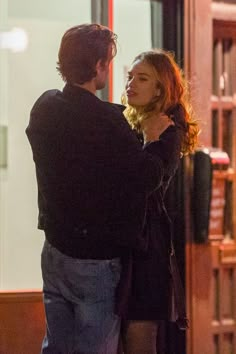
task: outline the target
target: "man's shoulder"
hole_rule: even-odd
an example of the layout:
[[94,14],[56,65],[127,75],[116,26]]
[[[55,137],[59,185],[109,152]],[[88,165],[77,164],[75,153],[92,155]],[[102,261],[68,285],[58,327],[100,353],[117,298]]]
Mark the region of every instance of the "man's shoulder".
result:
[[40,95],[36,101],[35,104],[38,103],[43,102],[41,103],[47,102],[54,99],[57,96],[62,94],[62,92],[58,89],[51,89],[47,90]]
[[124,106],[118,104],[112,103],[105,101],[100,101],[100,105],[99,103],[100,108],[105,116],[116,118],[124,118],[123,112],[125,108]]
[[110,112],[114,112],[118,114],[123,114],[124,109],[125,111],[125,106],[121,105],[121,104],[106,102],[103,103],[107,104],[107,108]]
[[37,110],[46,106],[50,105],[50,104],[55,102],[55,99],[56,97],[61,95],[61,91],[57,89],[51,89],[44,92],[38,97],[33,106],[31,112],[33,112]]
[[124,118],[123,111],[125,107],[121,105],[108,102],[109,101],[104,101],[100,99],[96,96],[91,94],[84,94],[83,98],[80,102],[79,108],[86,112],[88,114],[94,115],[98,117],[108,118],[109,119],[113,118],[113,120]]
[[120,104],[114,103],[113,103],[106,101],[101,101],[100,99],[100,101],[104,108],[105,109],[108,111],[112,112],[123,113],[123,112],[125,108],[126,107]]

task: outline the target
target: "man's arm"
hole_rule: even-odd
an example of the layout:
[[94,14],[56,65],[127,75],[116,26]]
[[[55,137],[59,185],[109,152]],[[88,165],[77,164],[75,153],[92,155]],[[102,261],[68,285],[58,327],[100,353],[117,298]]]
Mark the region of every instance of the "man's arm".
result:
[[[160,186],[166,164],[165,148],[169,150],[171,146],[171,136],[166,135],[165,139],[162,143],[162,149],[158,150],[159,142],[152,141],[152,148],[143,150],[143,149],[135,134],[132,130],[122,114],[114,114],[110,119],[112,124],[111,135],[111,143],[113,150],[113,163],[120,170],[119,173],[121,179],[123,175],[125,185],[127,183],[132,186],[135,190],[141,190],[147,193],[151,192]],[[165,125],[169,127],[169,123]],[[156,137],[160,137],[158,133]]]

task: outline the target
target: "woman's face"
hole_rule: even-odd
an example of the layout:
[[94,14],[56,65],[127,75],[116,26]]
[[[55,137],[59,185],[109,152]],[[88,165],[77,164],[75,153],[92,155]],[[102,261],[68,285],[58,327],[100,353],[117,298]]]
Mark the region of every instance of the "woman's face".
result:
[[128,104],[132,106],[144,106],[150,103],[153,99],[160,95],[160,89],[157,88],[157,81],[155,71],[153,67],[144,61],[136,60],[132,65],[128,72],[127,80],[126,83],[125,88],[127,99]]

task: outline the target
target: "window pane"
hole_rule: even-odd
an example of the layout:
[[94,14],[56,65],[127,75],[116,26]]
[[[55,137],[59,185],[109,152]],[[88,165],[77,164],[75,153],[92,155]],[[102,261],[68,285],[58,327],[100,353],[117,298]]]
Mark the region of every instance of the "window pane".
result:
[[212,146],[214,147],[218,147],[218,143],[219,125],[219,121],[218,112],[217,110],[213,110],[212,113]]
[[114,72],[114,101],[118,103],[125,86],[126,76],[129,66],[137,54],[141,52],[152,48],[151,21],[151,11],[150,2],[146,0],[114,0],[114,32],[118,34],[118,52],[113,64]]
[[7,155],[7,167],[0,166],[0,271],[0,289],[41,288],[40,259],[41,248],[44,237],[42,232],[36,229],[37,221],[37,196],[35,174],[31,151],[25,133],[25,129],[28,123],[30,110],[34,102],[43,91],[52,88],[62,88],[63,83],[56,70],[57,53],[61,37],[66,29],[78,23],[91,22],[91,14],[90,1],[78,0],[42,0],[38,1],[26,0],[1,0],[0,28],[1,34],[7,41],[1,42],[0,55],[0,126],[6,127]]
[[232,137],[233,130],[232,111],[225,111],[227,110],[223,111],[223,150],[225,150],[228,154],[231,159],[232,159],[232,151],[233,135]]

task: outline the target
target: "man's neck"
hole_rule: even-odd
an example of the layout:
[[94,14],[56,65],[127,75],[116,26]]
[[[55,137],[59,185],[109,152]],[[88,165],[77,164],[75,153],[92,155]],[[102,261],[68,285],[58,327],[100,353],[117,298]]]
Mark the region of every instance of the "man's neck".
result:
[[92,80],[83,84],[78,84],[74,83],[74,86],[77,86],[89,91],[90,92],[95,95],[96,93],[96,89],[95,82]]

